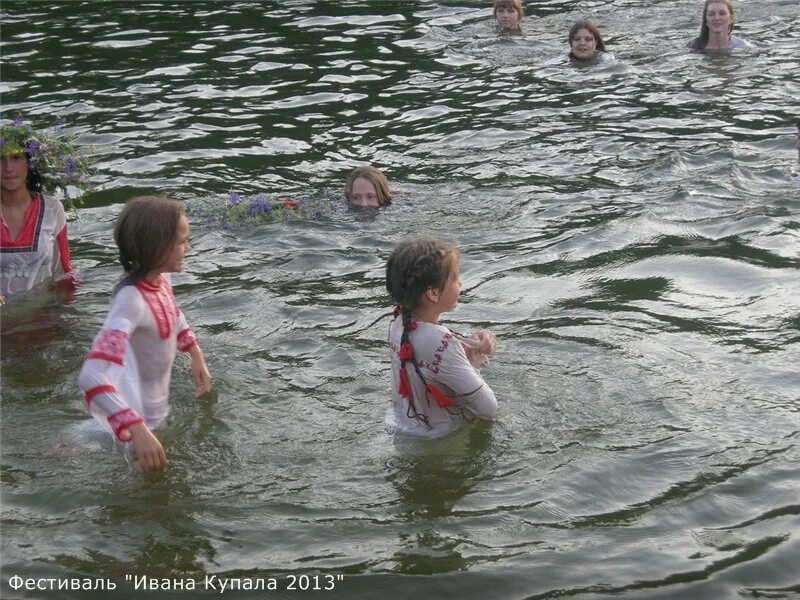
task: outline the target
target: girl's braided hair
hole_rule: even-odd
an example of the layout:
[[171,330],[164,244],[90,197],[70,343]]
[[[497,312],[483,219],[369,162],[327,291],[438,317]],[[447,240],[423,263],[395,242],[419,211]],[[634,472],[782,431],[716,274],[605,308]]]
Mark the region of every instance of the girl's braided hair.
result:
[[416,323],[412,321],[412,311],[419,307],[424,293],[429,289],[443,290],[457,257],[456,250],[444,242],[433,239],[418,239],[404,242],[397,246],[388,259],[386,267],[386,288],[396,304],[395,316],[401,316],[403,327],[399,357],[401,362],[399,392],[402,396],[410,398],[407,416],[430,426],[428,418],[424,413],[419,412],[414,400],[413,390],[409,384],[405,364],[410,362],[426,388],[426,397],[431,394],[440,406],[446,407],[452,404],[452,400],[448,398],[437,389],[427,383],[415,358],[412,344],[409,339],[409,332],[416,328]]

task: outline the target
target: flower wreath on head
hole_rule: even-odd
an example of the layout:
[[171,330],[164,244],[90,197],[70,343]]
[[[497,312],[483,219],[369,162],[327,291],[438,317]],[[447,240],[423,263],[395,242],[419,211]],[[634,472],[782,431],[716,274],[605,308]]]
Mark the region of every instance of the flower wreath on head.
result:
[[58,122],[48,131],[41,131],[20,120],[16,120],[11,123],[0,125],[0,154],[16,156],[24,154],[28,159],[28,171],[40,175],[43,192],[51,194],[57,190],[62,191],[66,208],[73,208],[73,200],[69,194],[72,189],[78,189],[76,199],[80,204],[82,193],[91,188],[89,178],[92,172],[90,162],[75,142],[77,135],[61,134],[62,122]]

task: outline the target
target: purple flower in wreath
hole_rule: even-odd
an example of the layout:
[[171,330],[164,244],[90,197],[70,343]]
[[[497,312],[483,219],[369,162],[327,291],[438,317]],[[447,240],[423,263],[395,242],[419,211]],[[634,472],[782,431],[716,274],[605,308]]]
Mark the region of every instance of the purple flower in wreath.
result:
[[260,213],[268,213],[272,211],[272,207],[266,199],[266,195],[263,193],[261,193],[253,200],[250,206],[249,215],[254,216]]
[[13,126],[18,127],[22,126],[24,122],[21,118],[17,118],[12,121]]
[[36,140],[32,139],[27,142],[25,148],[25,152],[31,156],[35,156],[39,152],[41,144]]
[[239,204],[241,200],[240,199],[239,195],[235,192],[231,192],[230,196],[228,200],[228,206],[234,206]]
[[67,174],[71,174],[75,172],[77,168],[77,163],[73,157],[69,157],[66,162],[66,172]]

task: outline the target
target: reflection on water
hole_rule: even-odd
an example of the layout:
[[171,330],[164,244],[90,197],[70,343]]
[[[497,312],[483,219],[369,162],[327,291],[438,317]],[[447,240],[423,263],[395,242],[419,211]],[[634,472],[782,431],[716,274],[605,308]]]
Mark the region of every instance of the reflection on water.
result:
[[400,547],[394,554],[392,571],[405,574],[430,574],[466,570],[468,562],[458,549],[462,541],[439,531],[434,525],[437,519],[457,516],[459,502],[470,494],[476,482],[484,476],[482,467],[486,459],[482,456],[491,446],[491,426],[486,423],[476,423],[444,440],[420,440],[398,436],[394,441],[395,455],[386,464],[386,479],[395,487],[399,501],[397,518],[407,523],[407,531],[401,534],[398,540]]
[[440,441],[422,440],[400,436],[394,439],[395,455],[387,465],[387,478],[396,488],[401,504],[401,511],[411,522],[418,515],[434,518],[451,515],[457,502],[469,493],[476,479],[481,478],[483,457],[491,443],[491,428],[486,422],[477,422],[454,435]]
[[[376,2],[65,4],[2,3],[3,118],[19,115],[45,125],[63,115],[82,143],[95,146],[99,185],[70,224],[73,260],[84,283],[70,305],[35,299],[2,309],[2,492],[4,577],[110,577],[124,587],[124,575],[262,577],[296,573],[345,573],[331,597],[630,597],[790,597],[797,587],[798,374],[798,195],[791,182],[797,102],[796,3],[785,0],[737,5],[737,31],[757,48],[737,58],[688,54],[684,47],[699,27],[697,2],[534,3],[528,7],[523,36],[496,36],[483,2]],[[176,361],[169,423],[161,434],[171,463],[165,473],[140,475],[111,447],[67,445],[65,434],[88,419],[74,379],[120,275],[111,226],[124,198],[151,192],[171,193],[189,206],[193,251],[174,283],[178,302],[198,335],[215,379],[216,393],[195,400],[185,361]],[[397,242],[415,235],[440,235],[462,250],[463,297],[447,323],[461,330],[492,328],[500,348],[485,376],[501,402],[498,422],[473,424],[444,441],[398,439],[384,426],[387,396],[385,260]],[[341,205],[326,218],[241,228],[220,226],[206,220],[230,195],[282,197],[329,191],[338,198],[350,169],[366,162],[382,168],[399,194],[386,210],[358,214]],[[592,69],[572,69],[566,60],[566,30],[578,17],[595,17],[617,62]]]

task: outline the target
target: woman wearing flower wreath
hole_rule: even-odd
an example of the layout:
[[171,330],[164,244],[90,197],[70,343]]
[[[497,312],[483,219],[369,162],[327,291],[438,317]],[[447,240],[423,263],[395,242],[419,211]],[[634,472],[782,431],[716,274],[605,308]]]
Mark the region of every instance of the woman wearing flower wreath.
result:
[[0,303],[7,297],[24,293],[38,286],[55,281],[53,288],[73,290],[75,281],[70,261],[65,212],[61,202],[43,194],[45,184],[64,186],[71,178],[80,176],[79,159],[63,151],[72,149],[69,144],[36,132],[29,126],[16,122],[0,127]]

